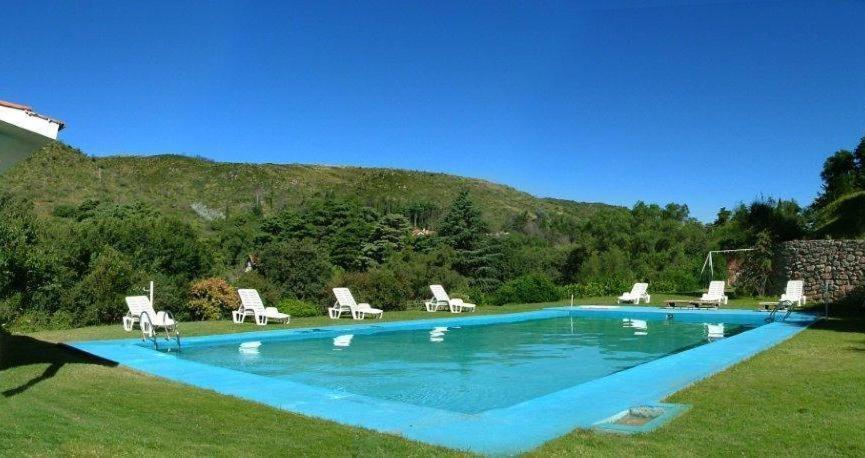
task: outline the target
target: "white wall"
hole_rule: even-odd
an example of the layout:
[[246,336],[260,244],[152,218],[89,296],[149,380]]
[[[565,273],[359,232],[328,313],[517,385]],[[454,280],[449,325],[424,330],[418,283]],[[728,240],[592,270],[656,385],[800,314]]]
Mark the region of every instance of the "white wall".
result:
[[4,106],[0,106],[0,120],[21,128],[52,139],[56,139],[59,131],[60,125],[59,123],[31,114],[23,110]]

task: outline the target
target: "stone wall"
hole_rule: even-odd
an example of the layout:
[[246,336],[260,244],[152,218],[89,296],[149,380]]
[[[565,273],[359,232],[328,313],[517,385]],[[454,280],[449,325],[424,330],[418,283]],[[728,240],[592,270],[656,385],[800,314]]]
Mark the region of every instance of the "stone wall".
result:
[[[776,283],[779,289],[783,289],[787,280],[796,279],[804,280],[805,294],[809,301],[820,302],[837,300],[845,297],[858,288],[860,291],[865,285],[865,240],[801,240],[782,243],[776,250],[774,265]],[[828,291],[824,295],[824,287]]]

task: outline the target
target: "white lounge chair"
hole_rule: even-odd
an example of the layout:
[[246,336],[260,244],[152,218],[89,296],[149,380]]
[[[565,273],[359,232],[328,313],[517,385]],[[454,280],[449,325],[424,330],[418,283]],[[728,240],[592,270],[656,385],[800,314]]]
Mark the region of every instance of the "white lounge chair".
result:
[[804,282],[801,280],[790,280],[787,284],[785,293],[781,294],[780,300],[781,302],[788,301],[793,303],[800,307],[806,304],[806,297],[804,294]]
[[176,332],[176,322],[170,312],[166,311],[155,312],[148,296],[131,296],[125,298],[128,309],[127,315],[123,317],[123,327],[125,331],[132,331],[135,323],[139,323],[139,326],[143,333],[152,338],[157,328],[162,328],[168,332]]
[[327,310],[331,319],[339,319],[343,313],[348,313],[356,320],[362,320],[368,315],[372,315],[381,318],[383,315],[383,311],[379,309],[373,308],[367,303],[356,303],[351,292],[348,288],[333,288],[333,292],[336,298],[335,304]]
[[450,298],[443,287],[440,285],[430,285],[430,289],[433,294],[433,298],[425,302],[426,310],[430,312],[447,309],[454,313],[460,313],[464,311],[473,311],[477,308],[475,304],[467,303],[459,298]]
[[708,292],[702,295],[700,301],[707,303],[715,303],[719,307],[728,303],[728,298],[725,294],[725,281],[711,281],[709,287]]
[[617,303],[621,303],[625,302],[639,304],[641,299],[646,303],[650,303],[651,296],[647,293],[648,283],[635,283],[630,292],[626,292],[617,299]]
[[290,323],[290,315],[279,312],[276,307],[265,307],[259,293],[254,289],[237,289],[241,300],[241,305],[239,309],[232,312],[232,316],[234,323],[239,324],[243,322],[247,316],[252,316],[256,324],[261,326],[266,325],[269,321],[280,321],[286,324]]

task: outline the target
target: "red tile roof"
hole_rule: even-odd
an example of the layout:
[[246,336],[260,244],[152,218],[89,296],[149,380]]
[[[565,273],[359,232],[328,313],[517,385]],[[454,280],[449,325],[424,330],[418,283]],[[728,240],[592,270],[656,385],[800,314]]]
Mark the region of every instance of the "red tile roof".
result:
[[22,110],[27,111],[33,111],[31,107],[24,105],[14,103],[2,100],[0,100],[0,106],[4,106],[10,108]]

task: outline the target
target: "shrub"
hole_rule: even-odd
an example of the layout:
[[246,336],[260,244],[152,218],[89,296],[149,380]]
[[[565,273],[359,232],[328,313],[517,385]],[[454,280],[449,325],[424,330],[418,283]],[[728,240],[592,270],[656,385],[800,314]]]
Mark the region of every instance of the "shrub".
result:
[[596,297],[614,295],[618,295],[630,290],[632,286],[625,281],[612,279],[604,281],[591,281],[575,284],[564,285],[561,289],[561,296],[569,299],[572,295],[576,298]]
[[52,211],[52,215],[56,217],[63,218],[71,218],[77,216],[78,212],[77,207],[71,205],[65,204],[57,204]]
[[297,299],[285,299],[280,301],[278,307],[280,312],[288,314],[294,317],[305,317],[318,316],[323,314],[323,308],[317,305]]
[[110,247],[106,247],[102,252],[93,258],[89,265],[89,271],[81,280],[71,293],[73,298],[74,310],[80,315],[80,323],[89,325],[110,322],[118,322],[127,310],[124,300],[124,295],[131,290],[135,280],[135,273],[127,256]]
[[555,301],[561,298],[561,291],[548,277],[538,274],[529,274],[507,282],[497,289],[493,295],[492,302],[495,305],[503,305],[507,303],[527,303],[550,302]]
[[314,243],[307,241],[293,241],[271,243],[265,246],[260,253],[260,270],[263,275],[281,287],[283,294],[311,300],[320,299],[319,295],[331,275],[332,266],[327,259],[327,255]]
[[190,287],[190,300],[188,304],[188,308],[193,318],[209,320],[221,318],[239,307],[239,298],[236,290],[224,280],[220,278],[209,278],[193,282]]
[[491,300],[490,295],[485,293],[480,289],[466,286],[467,287],[459,287],[447,290],[450,297],[460,298],[466,302],[475,304],[479,306],[489,304]]
[[676,282],[672,280],[664,279],[659,279],[650,283],[650,293],[674,293],[688,291],[693,288],[684,287]]

